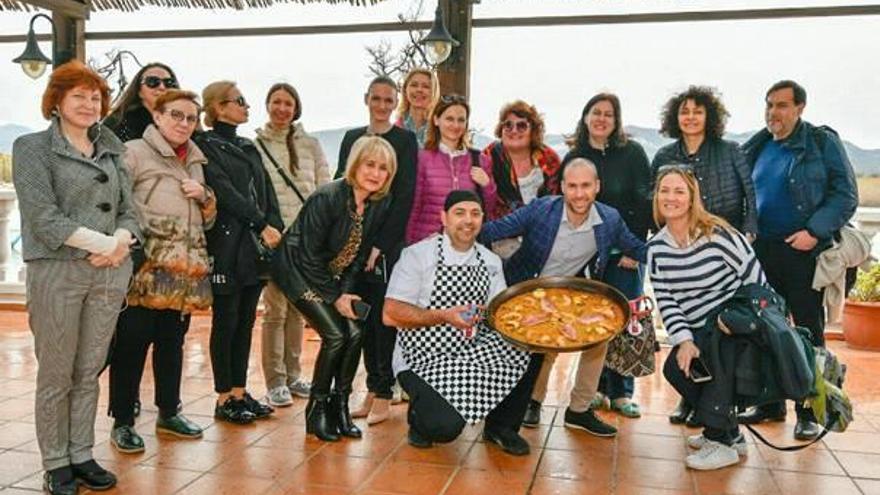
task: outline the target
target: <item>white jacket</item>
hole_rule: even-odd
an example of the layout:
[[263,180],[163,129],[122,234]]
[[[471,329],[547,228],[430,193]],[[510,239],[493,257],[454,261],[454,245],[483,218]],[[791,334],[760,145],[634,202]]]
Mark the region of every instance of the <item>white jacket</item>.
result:
[[867,263],[871,257],[871,240],[868,235],[852,227],[846,226],[840,230],[841,239],[839,242],[835,241],[832,246],[821,253],[818,257],[812,286],[814,290],[825,289],[824,298],[824,304],[829,310],[828,321],[838,321],[845,296],[845,275],[848,268],[855,267]]
[[[304,198],[308,198],[317,187],[330,181],[330,175],[326,158],[318,140],[307,133],[299,122],[294,127],[294,145],[298,160],[298,169],[295,174],[289,167],[289,155],[286,142],[287,130],[277,131],[267,124],[256,132],[257,138],[263,142],[277,163],[282,167]],[[289,227],[296,218],[302,206],[302,202],[296,194],[285,182],[261,146],[257,143],[257,148],[262,156],[263,166],[267,170],[278,199],[279,207],[285,228]]]

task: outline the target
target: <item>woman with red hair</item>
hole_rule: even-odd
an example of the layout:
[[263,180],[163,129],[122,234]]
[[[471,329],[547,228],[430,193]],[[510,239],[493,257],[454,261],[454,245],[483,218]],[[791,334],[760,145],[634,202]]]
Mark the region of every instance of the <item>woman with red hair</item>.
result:
[[140,234],[131,202],[130,185],[122,159],[125,148],[111,131],[99,123],[109,109],[109,87],[99,75],[80,62],[72,61],[57,68],[52,74],[42,100],[42,115],[51,122],[47,130],[22,136],[13,144],[13,179],[18,197],[23,239],[23,258],[27,265],[27,306],[38,364],[35,415],[37,437],[44,469],[44,489],[52,494],[75,494],[79,484],[93,490],[107,490],[116,484],[116,477],[96,463],[93,458],[94,426],[99,390],[98,375],[104,364],[132,271],[130,248]]

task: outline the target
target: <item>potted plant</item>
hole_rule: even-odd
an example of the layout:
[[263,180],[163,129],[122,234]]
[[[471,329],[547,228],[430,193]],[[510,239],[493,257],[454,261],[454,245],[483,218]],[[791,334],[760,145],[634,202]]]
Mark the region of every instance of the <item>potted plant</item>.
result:
[[868,271],[859,270],[856,283],[846,300],[843,312],[843,334],[848,346],[855,348],[880,351],[880,263],[874,263]]

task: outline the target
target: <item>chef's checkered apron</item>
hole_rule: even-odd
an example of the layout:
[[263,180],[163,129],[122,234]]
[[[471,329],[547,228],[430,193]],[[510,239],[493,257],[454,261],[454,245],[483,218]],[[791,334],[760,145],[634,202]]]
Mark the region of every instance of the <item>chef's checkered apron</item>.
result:
[[[510,393],[526,370],[530,355],[504,341],[498,334],[480,323],[475,329],[475,336],[469,339],[463,331],[450,325],[439,325],[398,332],[398,338],[405,359],[413,371],[426,382],[457,410],[466,421],[473,423],[480,421]],[[443,236],[438,236],[438,266],[428,309],[440,309],[469,304],[487,305],[490,279],[486,264],[477,249],[478,264],[462,266],[447,265],[443,256],[442,243]]]

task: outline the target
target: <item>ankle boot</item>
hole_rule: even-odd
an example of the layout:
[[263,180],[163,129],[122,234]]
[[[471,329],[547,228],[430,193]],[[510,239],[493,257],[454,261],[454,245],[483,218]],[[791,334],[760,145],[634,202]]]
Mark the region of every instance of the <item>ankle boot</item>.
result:
[[312,395],[310,398],[306,408],[306,430],[307,434],[314,434],[321,440],[330,442],[334,442],[340,439],[336,426],[336,422],[330,413],[329,398],[325,396],[317,396]]
[[355,438],[361,438],[362,434],[361,430],[353,423],[352,417],[349,408],[349,395],[335,392],[331,394],[330,403],[330,413],[336,420],[338,434],[346,437]]
[[669,419],[670,423],[675,424],[685,424],[693,411],[692,407],[686,403],[684,399],[681,399],[675,410],[670,414]]

